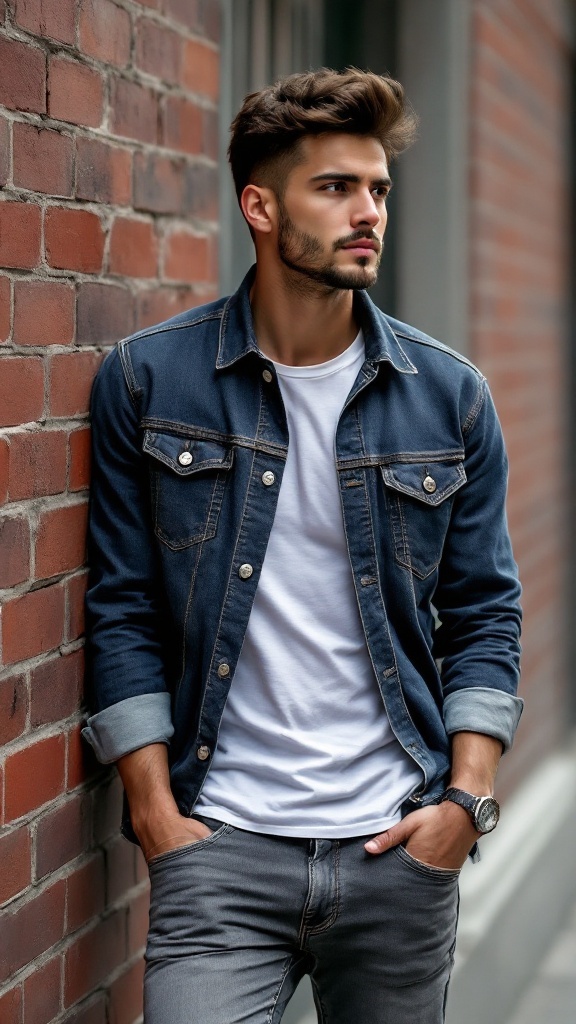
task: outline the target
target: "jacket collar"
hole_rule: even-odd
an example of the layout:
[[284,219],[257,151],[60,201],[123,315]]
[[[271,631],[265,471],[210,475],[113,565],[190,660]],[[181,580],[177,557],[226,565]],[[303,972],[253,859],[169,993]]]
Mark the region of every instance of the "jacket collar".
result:
[[[224,369],[229,367],[252,351],[261,357],[254,331],[249,295],[256,271],[255,264],[249,271],[239,288],[226,302],[222,313],[216,369]],[[399,340],[389,324],[385,316],[374,304],[364,291],[356,291],[354,297],[358,319],[364,334],[367,362],[375,364],[388,361],[398,372],[413,374],[418,372],[401,347]]]

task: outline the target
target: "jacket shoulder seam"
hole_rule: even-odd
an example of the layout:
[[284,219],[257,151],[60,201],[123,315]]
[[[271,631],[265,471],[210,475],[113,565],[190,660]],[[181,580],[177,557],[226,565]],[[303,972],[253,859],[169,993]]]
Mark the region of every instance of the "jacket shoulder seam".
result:
[[451,357],[472,369],[479,377],[483,379],[481,371],[466,357],[454,350],[431,338],[419,337],[391,328],[397,336],[404,338],[404,339],[433,349],[444,354],[449,357]]

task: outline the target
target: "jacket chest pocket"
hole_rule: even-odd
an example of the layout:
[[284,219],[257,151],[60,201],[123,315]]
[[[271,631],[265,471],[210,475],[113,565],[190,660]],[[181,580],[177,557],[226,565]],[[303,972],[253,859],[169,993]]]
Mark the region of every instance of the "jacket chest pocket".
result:
[[215,535],[228,472],[232,465],[234,452],[232,447],[213,441],[184,439],[174,435],[146,430],[142,449],[152,458],[150,472],[152,509],[155,533],[161,542],[174,551],[211,539]]
[[422,579],[430,575],[439,565],[449,524],[455,492],[466,482],[466,475],[461,461],[445,462],[411,463],[394,463],[381,467],[387,497],[396,561]]

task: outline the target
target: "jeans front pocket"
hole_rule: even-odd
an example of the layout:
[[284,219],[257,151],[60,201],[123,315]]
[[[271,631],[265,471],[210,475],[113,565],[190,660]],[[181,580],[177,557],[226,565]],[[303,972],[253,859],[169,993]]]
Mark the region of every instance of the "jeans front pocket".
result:
[[411,869],[429,878],[434,879],[440,882],[455,882],[459,877],[461,869],[445,868],[428,864],[415,858],[408,852],[404,846],[398,845],[392,849],[398,858]]
[[175,434],[145,430],[143,449],[151,458],[150,470],[152,511],[155,533],[159,540],[172,550],[178,550],[211,539],[215,535],[228,473],[232,466],[234,451],[231,446],[212,440],[183,438]]
[[168,861],[172,862],[214,844],[217,840],[225,835],[234,831],[234,827],[223,822],[217,829],[204,838],[180,846],[151,858],[148,862],[149,870],[160,864]]
[[440,561],[446,534],[448,530],[455,492],[467,481],[462,461],[462,454],[449,460],[439,461],[425,461],[423,456],[419,462],[394,462],[381,467],[387,498],[396,561],[423,580],[436,569]]

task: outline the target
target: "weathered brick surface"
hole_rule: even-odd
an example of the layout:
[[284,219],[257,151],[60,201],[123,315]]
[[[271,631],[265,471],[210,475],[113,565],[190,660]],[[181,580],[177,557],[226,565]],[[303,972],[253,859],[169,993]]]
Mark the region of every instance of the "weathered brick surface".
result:
[[43,113],[46,109],[46,59],[43,50],[20,41],[0,36],[0,103],[12,110]]
[[[141,1012],[142,958],[148,907],[147,874],[141,853],[118,837],[122,790],[112,769],[100,766],[80,734],[85,715],[84,658],[85,528],[90,469],[89,399],[93,378],[110,345],[137,328],[212,298],[216,292],[216,81],[218,0],[179,3],[159,0],[0,0],[0,633],[0,925],[0,1024],[134,1024]],[[205,63],[206,77],[200,82],[192,59],[195,49]]]
[[100,217],[92,211],[69,208],[50,207],[46,212],[45,223],[45,242],[46,258],[51,267],[81,271],[87,273],[96,273],[101,270],[104,250],[105,236]]
[[62,958],[57,956],[45,963],[26,978],[23,985],[24,1003],[24,1024],[49,1024],[58,1015],[61,1004],[62,974]]
[[505,791],[528,774],[544,754],[557,748],[566,727],[567,683],[567,552],[570,548],[566,482],[569,375],[564,324],[569,290],[566,241],[569,99],[569,43],[560,1],[542,5],[520,0],[485,3],[478,0],[473,4],[473,53],[471,109],[471,259],[470,276],[473,357],[489,379],[504,429],[510,456],[509,520],[524,589],[523,678],[520,691],[527,700],[512,759],[504,759],[499,779]]
[[96,3],[92,0],[80,0],[79,33],[80,47],[83,52],[103,62],[123,66],[127,64],[130,58],[131,38],[131,26],[129,13],[109,0],[100,0]]
[[74,340],[75,326],[75,289],[68,282],[48,281],[25,281],[15,281],[14,290],[14,327],[13,340],[16,345],[25,345],[36,346],[53,344],[68,345]]
[[1,202],[0,207],[0,265],[4,268],[32,269],[37,266],[40,256],[41,230],[41,212],[40,207],[32,203],[14,202]]
[[76,194],[78,198],[103,203],[127,205],[131,200],[132,156],[128,149],[96,140],[81,138],[77,143]]
[[8,491],[10,500],[15,501],[64,492],[66,485],[67,461],[67,436],[64,431],[52,430],[39,433],[33,430],[28,430],[10,434]]
[[41,128],[34,125],[16,122],[13,127],[13,180],[15,186],[55,196],[71,197],[73,189],[73,170],[74,148],[72,137],[62,132]]
[[75,24],[76,0],[52,0],[48,2],[44,0],[15,0],[14,9],[14,19],[16,24],[27,31],[40,37],[46,37],[72,45],[75,41]]
[[52,118],[89,127],[97,127],[101,124],[104,108],[104,81],[101,75],[91,67],[66,58],[51,57],[49,68],[48,93],[48,111]]
[[22,517],[0,517],[0,588],[9,588],[23,582],[29,578],[30,572],[30,529],[28,520]]

